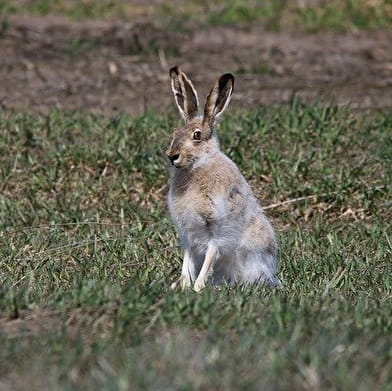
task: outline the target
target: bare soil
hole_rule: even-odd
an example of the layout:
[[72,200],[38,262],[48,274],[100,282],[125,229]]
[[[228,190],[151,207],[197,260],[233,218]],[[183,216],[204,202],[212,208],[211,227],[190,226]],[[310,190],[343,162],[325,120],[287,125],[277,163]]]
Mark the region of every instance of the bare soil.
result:
[[213,80],[221,73],[232,72],[236,77],[234,104],[238,106],[258,106],[290,101],[295,95],[307,100],[332,99],[341,104],[349,104],[354,108],[392,108],[392,31],[380,31],[349,33],[318,33],[313,35],[291,32],[270,33],[258,27],[240,28],[216,26],[204,27],[192,26],[184,32],[163,28],[146,20],[133,23],[92,21],[76,22],[60,17],[30,17],[13,16],[0,33],[0,106],[45,113],[55,107],[63,109],[79,109],[113,114],[123,112],[138,114],[152,108],[165,112],[172,103],[167,70],[177,63],[192,77],[197,88],[205,95]]

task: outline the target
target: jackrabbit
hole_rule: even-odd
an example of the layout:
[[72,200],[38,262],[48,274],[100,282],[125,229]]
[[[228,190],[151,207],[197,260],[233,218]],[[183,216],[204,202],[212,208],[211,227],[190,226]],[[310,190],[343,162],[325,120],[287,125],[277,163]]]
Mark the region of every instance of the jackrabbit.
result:
[[242,284],[263,283],[273,287],[281,285],[277,277],[277,245],[273,228],[261,209],[248,184],[233,161],[228,158],[220,149],[215,129],[216,122],[228,106],[233,91],[234,79],[232,74],[224,74],[214,83],[205,105],[203,115],[199,115],[199,105],[197,93],[189,79],[179,67],[170,68],[171,85],[177,107],[185,122],[185,126],[175,129],[171,143],[166,152],[168,158],[174,167],[169,194],[169,209],[178,230],[184,254],[180,283],[183,288],[188,287],[194,282],[194,291],[201,291],[210,275],[214,284]]

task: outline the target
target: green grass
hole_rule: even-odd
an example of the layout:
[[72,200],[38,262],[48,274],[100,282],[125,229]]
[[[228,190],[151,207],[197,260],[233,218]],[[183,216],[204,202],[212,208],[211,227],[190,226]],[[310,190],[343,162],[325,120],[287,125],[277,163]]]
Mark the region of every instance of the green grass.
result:
[[230,289],[209,287],[201,293],[174,291],[167,289],[180,273],[181,252],[166,206],[168,171],[162,153],[169,141],[171,128],[178,124],[176,112],[165,116],[152,113],[139,117],[120,116],[111,118],[83,113],[54,111],[46,117],[11,111],[1,111],[0,119],[0,389],[98,389],[117,390],[140,389],[172,389],[363,390],[387,390],[392,388],[392,349],[391,190],[392,174],[391,113],[354,112],[347,108],[322,103],[307,105],[295,100],[289,106],[228,113],[220,126],[222,147],[238,164],[265,205],[300,197],[319,195],[268,210],[279,234],[282,290],[273,292],[263,288]]
[[221,6],[211,10],[208,18],[211,23],[224,24],[238,24],[261,23],[268,29],[275,30],[281,30],[287,28],[299,27],[308,32],[331,30],[336,31],[347,30],[368,29],[391,26],[392,20],[392,3],[388,0],[373,1],[369,0],[343,0],[311,1],[267,0],[262,2],[251,0],[235,0],[225,1],[221,0]]
[[184,30],[196,22],[206,25],[232,25],[247,26],[251,24],[261,24],[267,29],[273,30],[292,29],[300,29],[310,32],[330,30],[345,31],[350,30],[384,28],[392,27],[392,4],[390,0],[325,0],[319,1],[265,0],[261,1],[249,0],[219,0],[212,3],[205,0],[199,0],[191,2],[177,2],[160,5],[152,5],[135,2],[127,2],[119,0],[86,1],[64,0],[57,1],[49,0],[27,1],[15,0],[0,0],[0,14],[7,15],[15,13],[24,13],[40,15],[47,15],[52,14],[65,15],[76,20],[91,19],[119,19],[134,20],[140,17],[145,18],[152,18],[156,21],[163,21],[167,28]]

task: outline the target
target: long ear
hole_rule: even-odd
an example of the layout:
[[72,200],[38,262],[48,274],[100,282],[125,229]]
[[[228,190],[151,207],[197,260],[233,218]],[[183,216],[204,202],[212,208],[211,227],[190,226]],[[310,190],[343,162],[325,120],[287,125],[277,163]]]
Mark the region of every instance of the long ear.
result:
[[198,113],[199,105],[197,93],[193,86],[191,82],[178,66],[174,66],[174,67],[170,69],[171,85],[177,106],[183,119],[187,122],[194,118]]
[[216,121],[224,111],[227,107],[230,101],[234,86],[234,75],[228,73],[221,76],[214,84],[209,95],[208,95],[204,111],[204,122],[206,122],[212,127]]

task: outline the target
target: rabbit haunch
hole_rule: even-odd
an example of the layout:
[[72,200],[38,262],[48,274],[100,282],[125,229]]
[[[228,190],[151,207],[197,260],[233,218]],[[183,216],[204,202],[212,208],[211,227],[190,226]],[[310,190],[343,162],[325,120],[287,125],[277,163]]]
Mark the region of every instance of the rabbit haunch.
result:
[[194,281],[194,288],[197,292],[204,287],[208,277],[212,277],[213,283],[243,284],[264,283],[270,286],[280,285],[277,276],[277,247],[273,229],[263,212],[246,181],[235,164],[220,150],[218,141],[214,128],[217,119],[228,106],[233,88],[234,78],[229,74],[222,75],[215,83],[207,99],[203,116],[198,115],[199,104],[196,92],[191,82],[177,66],[170,70],[172,88],[177,106],[185,122],[185,126],[174,131],[172,142],[166,153],[174,167],[169,194],[169,209],[178,230],[184,252],[184,258],[180,281],[182,287],[189,287]]

